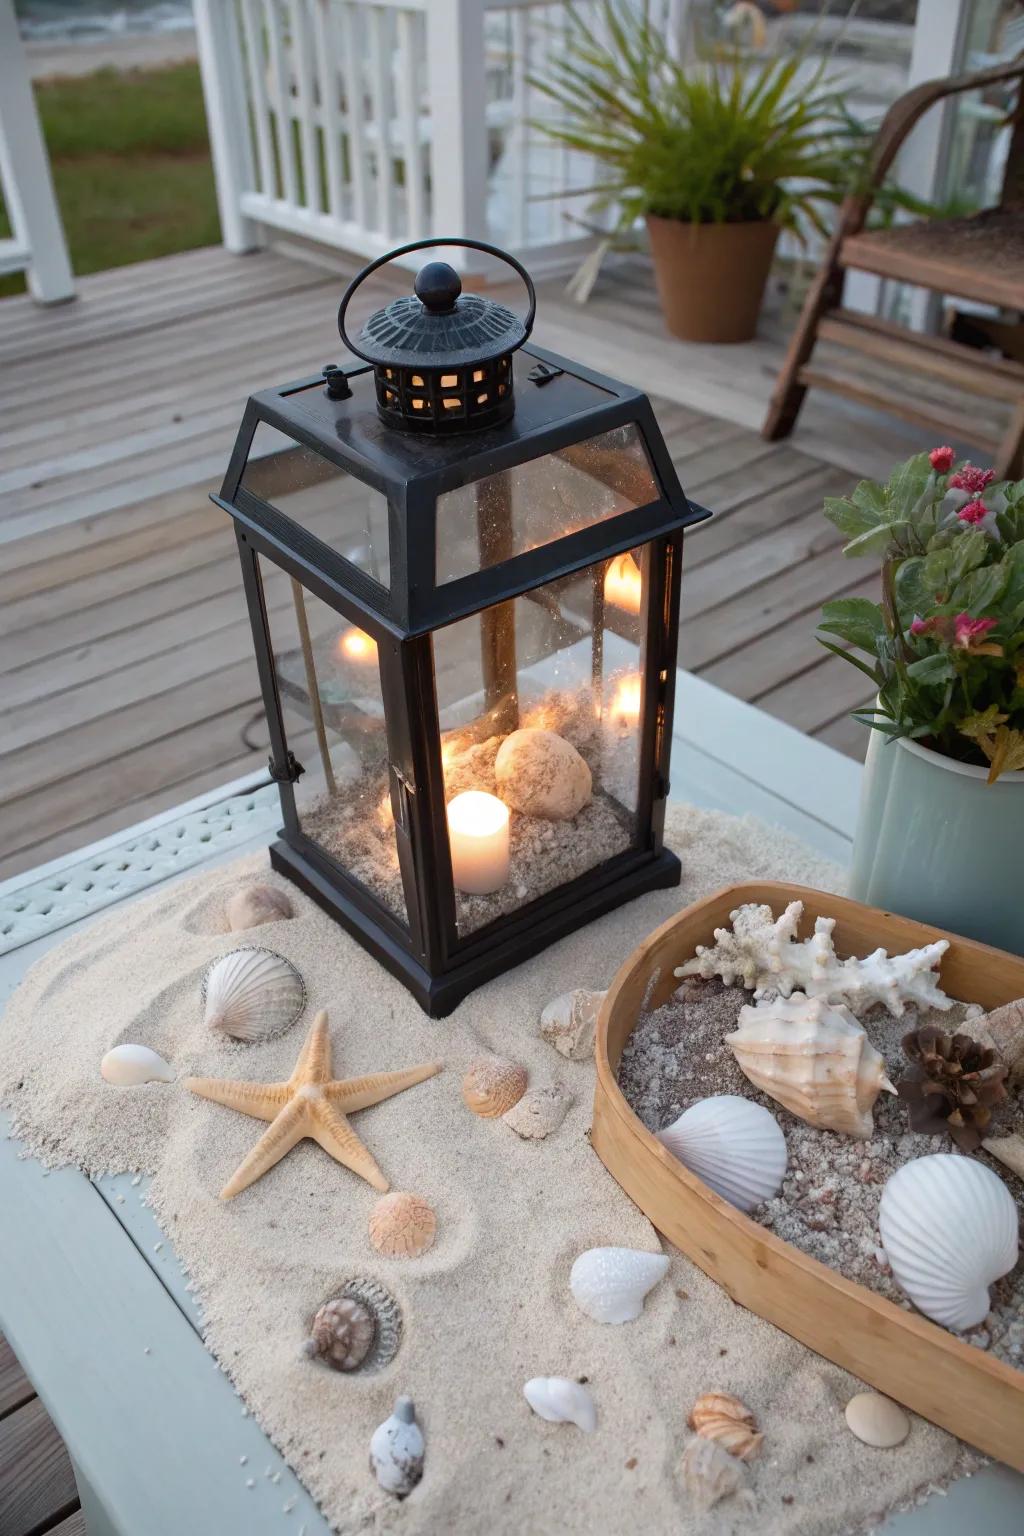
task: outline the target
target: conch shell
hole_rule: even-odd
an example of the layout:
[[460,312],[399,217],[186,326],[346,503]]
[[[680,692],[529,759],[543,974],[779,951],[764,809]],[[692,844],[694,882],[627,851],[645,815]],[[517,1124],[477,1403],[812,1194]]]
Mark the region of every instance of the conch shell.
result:
[[880,1091],[896,1092],[885,1074],[885,1062],[848,1008],[828,1004],[824,999],[795,994],[741,1008],[737,1030],[725,1036],[745,1077],[791,1112],[813,1126],[865,1139],[874,1133],[872,1109]]
[[758,1456],[764,1436],[757,1431],[755,1416],[738,1397],[724,1393],[709,1393],[701,1395],[696,1401],[689,1417],[689,1426],[706,1439],[714,1441],[732,1456],[743,1461],[748,1461]]
[[522,1098],[527,1086],[527,1072],[521,1065],[500,1056],[489,1056],[476,1059],[468,1069],[462,1082],[462,1095],[467,1107],[482,1118],[495,1118],[507,1112]]

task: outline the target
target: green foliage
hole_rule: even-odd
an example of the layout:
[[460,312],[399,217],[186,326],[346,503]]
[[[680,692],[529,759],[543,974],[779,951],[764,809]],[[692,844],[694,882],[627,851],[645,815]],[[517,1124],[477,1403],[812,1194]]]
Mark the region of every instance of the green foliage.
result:
[[989,783],[1005,772],[1024,767],[1024,481],[998,483],[968,464],[951,465],[952,450],[936,450],[938,469],[924,453],[897,467],[884,485],[863,481],[849,497],[826,500],[825,515],[848,538],[844,553],[881,559],[884,600],[840,599],[824,604],[819,641],[870,676],[878,695],[877,707],[856,713],[866,724],[890,736],[918,739],[947,756],[989,767]]

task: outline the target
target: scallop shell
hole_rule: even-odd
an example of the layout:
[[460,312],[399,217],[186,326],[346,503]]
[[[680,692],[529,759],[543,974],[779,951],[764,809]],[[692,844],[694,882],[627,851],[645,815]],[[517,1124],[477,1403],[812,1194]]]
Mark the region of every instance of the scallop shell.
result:
[[752,1502],[752,1495],[747,1485],[747,1475],[739,1462],[724,1451],[715,1441],[696,1435],[688,1443],[684,1450],[681,1469],[683,1486],[699,1513],[705,1513],[723,1499],[738,1493],[748,1505]]
[[411,1397],[403,1396],[397,1399],[392,1414],[375,1430],[370,1443],[370,1465],[378,1482],[383,1489],[400,1499],[406,1497],[422,1478],[425,1455],[425,1444],[421,1429],[416,1422],[414,1405]]
[[436,1216],[429,1204],[419,1196],[408,1192],[394,1191],[383,1196],[374,1206],[369,1219],[369,1236],[374,1249],[388,1257],[416,1257],[427,1251],[433,1244],[436,1231]]
[[495,1118],[507,1112],[522,1098],[527,1086],[527,1074],[525,1068],[510,1060],[497,1056],[490,1056],[477,1059],[471,1064],[463,1078],[462,1094],[467,1107],[482,1118]]
[[299,1019],[306,1002],[305,986],[299,973],[291,963],[271,950],[257,947],[246,947],[231,951],[218,959],[208,968],[203,985],[204,1020],[210,1027],[241,1041],[252,1042],[269,1039],[281,1034]]
[[595,1247],[579,1255],[571,1268],[569,1285],[577,1306],[595,1321],[608,1324],[620,1324],[635,1320],[641,1315],[646,1294],[666,1275],[670,1261],[667,1255],[621,1247]]
[[862,1139],[874,1134],[872,1109],[881,1090],[896,1092],[885,1074],[885,1062],[848,1008],[795,992],[787,999],[781,997],[740,1008],[738,1030],[725,1036],[744,1075],[759,1088],[811,1126],[843,1133]]
[[263,884],[241,886],[227,901],[225,911],[229,929],[233,931],[242,931],[271,922],[289,919],[293,916],[293,910],[287,895],[276,887]]
[[906,1163],[887,1181],[880,1200],[878,1222],[882,1240],[894,1277],[921,1312],[949,1329],[963,1330],[979,1324],[989,1311],[989,1286],[1016,1265],[1018,1253],[1018,1216],[1014,1200],[998,1176],[975,1159],[953,1154],[934,1154]]
[[103,1056],[100,1066],[101,1076],[109,1083],[119,1086],[136,1086],[152,1081],[173,1082],[175,1074],[163,1057],[148,1047],[131,1043],[124,1043],[113,1048]]
[[320,1358],[335,1369],[342,1371],[352,1371],[361,1365],[372,1348],[376,1332],[376,1322],[373,1314],[364,1304],[353,1298],[344,1296],[329,1300],[320,1307],[314,1317],[310,1334],[303,1347],[304,1354],[310,1358]]
[[758,1432],[754,1415],[739,1398],[727,1393],[709,1393],[701,1395],[696,1401],[689,1417],[689,1426],[706,1439],[716,1442],[720,1447],[738,1460],[747,1461],[758,1456],[764,1436]]
[[570,1422],[586,1433],[593,1433],[597,1424],[596,1408],[592,1396],[585,1386],[566,1378],[554,1377],[538,1377],[525,1382],[524,1394],[531,1409],[542,1418],[550,1422]]
[[750,1210],[775,1195],[783,1181],[787,1160],[785,1137],[773,1115],[762,1106],[736,1095],[717,1095],[698,1102],[656,1135],[666,1149],[711,1189],[742,1211]]

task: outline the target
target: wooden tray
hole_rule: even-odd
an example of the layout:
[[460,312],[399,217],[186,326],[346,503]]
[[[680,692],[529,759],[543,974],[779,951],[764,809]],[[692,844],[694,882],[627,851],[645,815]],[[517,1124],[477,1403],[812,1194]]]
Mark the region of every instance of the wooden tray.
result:
[[891,954],[947,936],[951,942],[941,966],[942,985],[950,995],[991,1008],[1024,995],[1024,959],[843,898],[789,884],[761,883],[727,886],[666,922],[635,950],[616,975],[599,1015],[596,1046],[597,1070],[592,1145],[611,1174],[659,1230],[739,1302],[864,1381],[999,1460],[1024,1472],[1024,1373],[963,1342],[922,1316],[911,1314],[802,1253],[722,1200],[667,1152],[630,1109],[614,1075],[653,975],[657,975],[648,1006],[655,1008],[666,1002],[677,985],[672,968],[692,956],[698,943],[712,943],[714,928],[728,925],[729,913],[744,902],[768,903],[777,915],[794,899],[805,902],[800,937],[808,936],[818,915],[836,916],[835,943],[839,955],[865,954],[882,944]]

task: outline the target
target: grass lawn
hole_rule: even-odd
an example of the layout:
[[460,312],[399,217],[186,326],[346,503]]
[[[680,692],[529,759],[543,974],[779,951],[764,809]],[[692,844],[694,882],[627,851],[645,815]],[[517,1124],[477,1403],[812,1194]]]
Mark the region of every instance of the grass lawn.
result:
[[[36,95],[74,271],[78,275],[220,242],[220,232],[198,66],[191,62],[154,71],[102,70],[92,75],[36,84]],[[0,279],[0,296],[25,291],[21,273]],[[11,232],[0,208],[0,235]]]

